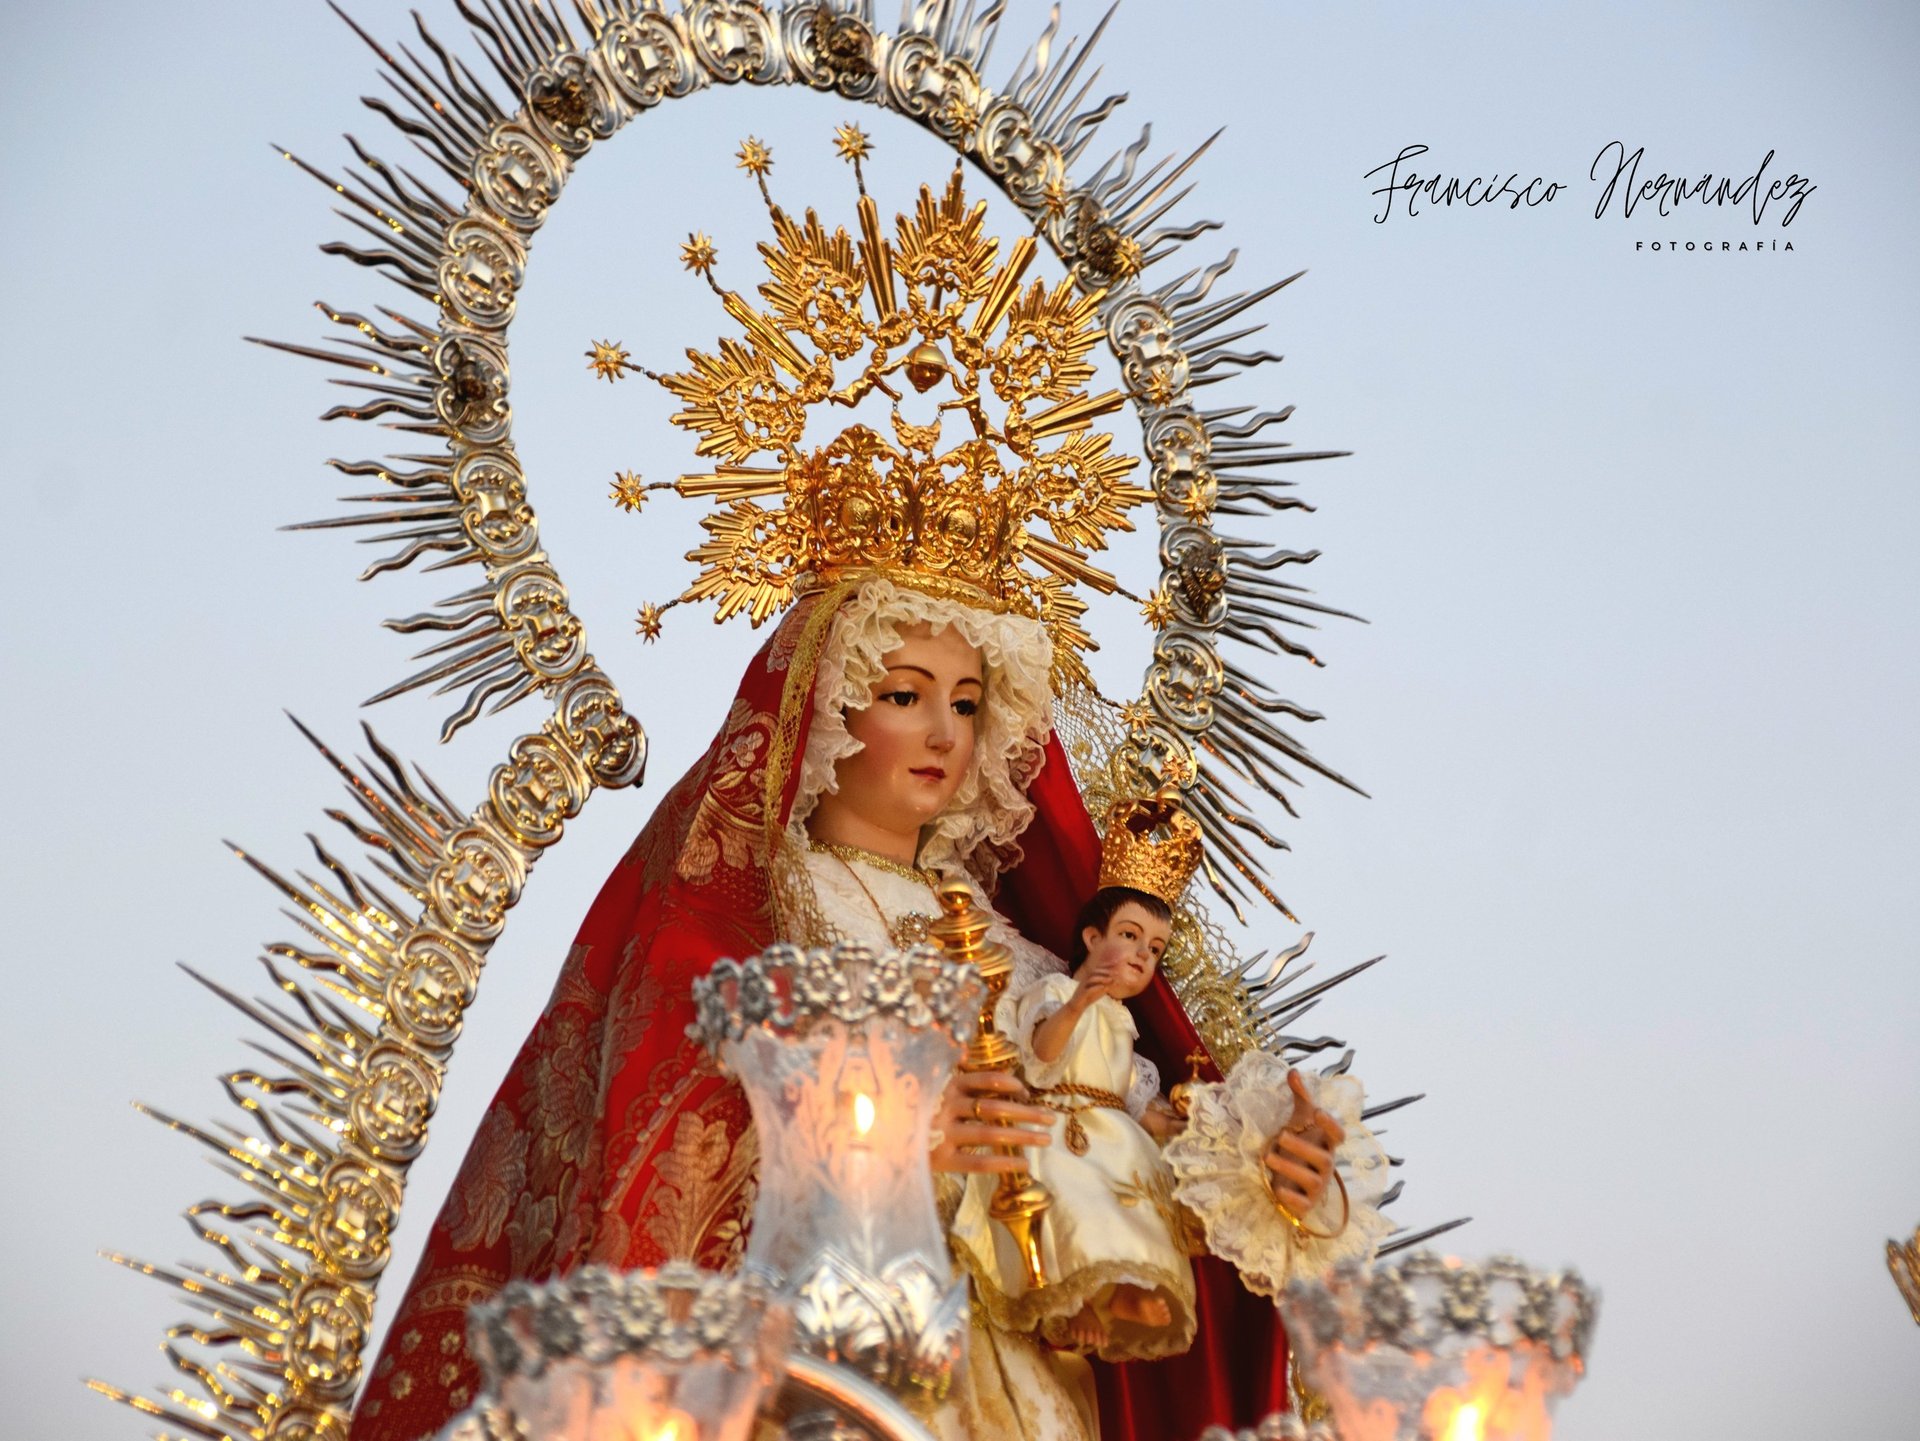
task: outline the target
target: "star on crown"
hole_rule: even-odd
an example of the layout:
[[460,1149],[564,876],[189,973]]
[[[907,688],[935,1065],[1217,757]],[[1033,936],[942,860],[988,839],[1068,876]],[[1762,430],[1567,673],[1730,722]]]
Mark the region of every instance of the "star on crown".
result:
[[[1127,403],[1121,391],[1086,392],[1095,370],[1086,357],[1101,338],[1097,293],[1077,293],[1073,281],[1023,283],[1038,249],[1024,234],[1005,250],[985,230],[986,205],[967,200],[958,167],[942,192],[922,186],[915,210],[886,233],[872,197],[859,195],[857,233],[826,227],[811,209],[799,220],[767,199],[774,239],[759,246],[767,273],[754,301],[715,280],[713,244],[697,233],[682,250],[686,264],[704,274],[738,329],[711,353],[689,349],[690,369],[654,377],[684,404],[672,421],[698,436],[696,452],[716,465],[670,483],[681,495],[717,503],[700,522],[708,538],[688,555],[700,572],[675,603],[713,598],[719,621],[743,613],[758,626],[807,591],[878,574],[913,587],[1039,618],[1049,626],[1063,675],[1085,681],[1082,585],[1110,594],[1121,587],[1092,557],[1153,492],[1128,481],[1137,463],[1091,425]],[[879,395],[893,402],[885,430],[857,421],[819,445],[804,442],[810,417]],[[749,140],[738,157],[763,188],[770,160],[763,144]],[[852,160],[865,153],[866,137],[844,126],[837,147]]]

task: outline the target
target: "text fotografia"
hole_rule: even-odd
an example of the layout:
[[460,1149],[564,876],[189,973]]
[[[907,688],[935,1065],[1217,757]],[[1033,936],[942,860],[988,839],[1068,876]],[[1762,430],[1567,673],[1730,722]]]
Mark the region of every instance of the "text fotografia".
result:
[[[1777,152],[1770,149],[1753,172],[1741,178],[1704,172],[1697,175],[1644,174],[1645,146],[1629,151],[1623,142],[1613,141],[1602,147],[1589,168],[1588,180],[1599,187],[1592,215],[1598,220],[1612,211],[1630,220],[1637,210],[1672,219],[1700,208],[1717,214],[1742,213],[1757,227],[1771,214],[1783,228],[1791,223],[1816,185],[1797,173],[1767,178]],[[1548,204],[1573,187],[1568,183],[1539,176],[1523,180],[1519,172],[1467,177],[1428,172],[1417,163],[1430,149],[1418,143],[1407,145],[1390,160],[1365,173],[1364,178],[1382,180],[1371,193],[1382,201],[1374,223],[1385,223],[1399,204],[1410,218],[1437,207],[1531,209]]]
[[1719,253],[1779,251],[1793,251],[1793,241],[1755,239],[1734,242],[1725,240],[1679,241],[1635,241],[1634,248],[1636,252],[1667,253]]

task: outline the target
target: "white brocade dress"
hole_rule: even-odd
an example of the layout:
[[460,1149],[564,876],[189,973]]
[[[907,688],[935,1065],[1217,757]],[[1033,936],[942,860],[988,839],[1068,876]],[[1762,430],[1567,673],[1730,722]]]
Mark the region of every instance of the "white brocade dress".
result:
[[[986,1222],[984,1187],[971,1187],[953,1233],[970,1251],[976,1278],[997,1320],[1012,1329],[1036,1331],[1059,1344],[1070,1344],[1065,1323],[1090,1303],[1109,1333],[1098,1354],[1108,1362],[1153,1359],[1187,1351],[1195,1334],[1195,1288],[1169,1168],[1137,1118],[1160,1090],[1157,1069],[1134,1053],[1135,1025],[1126,1005],[1110,996],[1099,999],[1081,1016],[1059,1057],[1043,1062],[1032,1051],[1033,1030],[1068,1002],[1077,983],[1057,973],[1044,976],[1000,1004],[1001,1025],[1019,1044],[1026,1079],[1045,1102],[1060,1110],[1050,1147],[1032,1152],[1031,1174],[1053,1197],[1039,1231],[1046,1286],[1029,1290],[1019,1254],[1005,1229]],[[1172,1323],[1155,1327],[1116,1317],[1107,1309],[1116,1285],[1134,1285],[1168,1302]]]
[[[965,1373],[957,1378],[948,1400],[929,1417],[931,1431],[943,1441],[1097,1441],[1098,1423],[1090,1370],[1079,1357],[1051,1351],[1031,1336],[995,1326],[976,1300]],[[890,930],[909,914],[932,918],[938,910],[930,887],[900,873],[818,852],[808,852],[806,862],[821,916],[841,938],[884,948],[892,945]],[[1058,958],[1023,938],[997,914],[989,938],[1009,947],[1016,965],[1010,989],[1026,986],[1064,969]]]

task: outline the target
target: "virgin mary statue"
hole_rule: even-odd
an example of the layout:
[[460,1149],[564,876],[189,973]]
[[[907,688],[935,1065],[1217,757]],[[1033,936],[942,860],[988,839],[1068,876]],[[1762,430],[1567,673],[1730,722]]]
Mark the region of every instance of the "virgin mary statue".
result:
[[[744,1096],[687,1036],[691,985],[721,957],[750,955],[778,940],[903,945],[923,935],[939,881],[964,878],[1015,959],[1015,988],[1063,970],[1081,905],[1096,890],[1100,843],[1054,725],[1076,705],[1095,705],[1072,650],[1086,640],[1056,579],[1022,570],[1038,555],[1085,579],[1085,554],[1127,506],[1149,498],[1087,422],[1112,404],[1080,395],[1098,322],[1068,286],[1023,292],[978,234],[981,209],[964,205],[957,176],[943,198],[928,192],[890,249],[863,223],[874,253],[857,263],[846,238],[774,216],[779,245],[765,248],[777,282],[760,293],[785,305],[803,268],[815,295],[781,326],[822,331],[820,363],[781,354],[776,328],[746,322],[747,340],[662,381],[689,403],[678,419],[730,463],[682,493],[721,496],[693,596],[784,612],[740,680],[710,748],[663,798],[587,913],[545,1008],[480,1126],[369,1378],[352,1426],[353,1441],[418,1441],[472,1402],[479,1379],[465,1346],[466,1310],[514,1279],[544,1279],[590,1263],[647,1268],[677,1257],[724,1269],[741,1257],[756,1189],[757,1146]],[[1107,1366],[1049,1350],[1031,1336],[997,1330],[977,1307],[967,1369],[934,1422],[942,1436],[1063,1441],[1188,1439],[1209,1424],[1249,1425],[1287,1405],[1285,1344],[1271,1302],[1249,1294],[1224,1264],[1199,1259],[1196,1344],[1182,1357]],[[950,1090],[932,1164],[947,1173],[1005,1164],[983,1149],[1023,1124],[1047,1124],[1011,1077],[987,1075]],[[802,451],[787,409],[895,392],[896,378],[939,405],[932,424],[911,424],[893,407],[894,441],[856,424],[819,450]],[[1174,1075],[1200,1040],[1166,980],[1134,1002],[1141,1055]],[[905,361],[875,343],[862,378],[836,392],[828,354],[849,355],[869,327]],[[757,474],[737,463],[761,442],[781,463]],[[1022,524],[1039,515],[1079,547],[1043,541]],[[968,432],[961,444],[936,454],[942,414]],[[1326,1180],[1325,1163],[1301,1184],[1311,1203]],[[991,420],[980,397],[990,385],[1007,412]],[[790,250],[812,265],[779,268]],[[879,318],[860,320],[862,293]]]

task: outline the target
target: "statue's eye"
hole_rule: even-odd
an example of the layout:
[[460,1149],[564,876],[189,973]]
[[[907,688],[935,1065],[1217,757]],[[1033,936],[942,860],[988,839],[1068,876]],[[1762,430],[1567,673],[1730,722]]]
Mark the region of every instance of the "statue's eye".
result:
[[979,702],[973,698],[957,699],[953,704],[954,712],[963,717],[972,717],[978,713],[979,707]]
[[917,693],[911,690],[898,690],[891,692],[883,693],[878,699],[902,707],[912,706],[919,699]]

